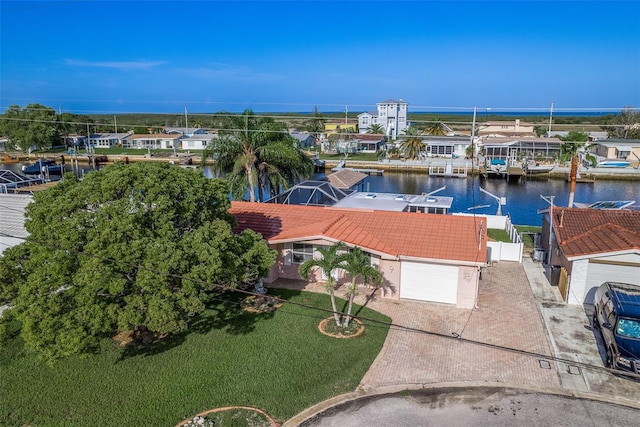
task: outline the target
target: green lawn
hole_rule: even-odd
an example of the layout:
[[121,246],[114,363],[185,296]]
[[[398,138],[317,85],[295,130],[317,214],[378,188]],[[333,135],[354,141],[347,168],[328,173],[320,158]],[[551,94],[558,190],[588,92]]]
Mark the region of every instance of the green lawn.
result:
[[542,227],[538,226],[530,226],[516,225],[515,227],[520,235],[522,236],[522,240],[525,248],[533,249],[535,245],[534,234],[541,232]]
[[[58,362],[52,367],[41,362],[25,349],[20,338],[13,338],[0,349],[0,425],[69,426],[172,426],[184,419],[211,408],[230,405],[247,405],[262,408],[280,421],[284,421],[305,408],[333,396],[354,390],[382,347],[389,327],[365,320],[366,331],[362,337],[350,339],[337,339],[321,335],[317,328],[319,321],[331,314],[287,303],[273,314],[250,314],[239,309],[237,303],[243,296],[236,294],[224,294],[205,314],[196,320],[190,333],[170,338],[150,347],[136,350],[117,348],[111,340],[104,340],[101,353],[84,358],[75,357]],[[270,290],[270,294],[277,294],[289,301],[325,308],[330,307],[328,295],[284,290]],[[391,319],[364,307],[358,315],[386,322]]]

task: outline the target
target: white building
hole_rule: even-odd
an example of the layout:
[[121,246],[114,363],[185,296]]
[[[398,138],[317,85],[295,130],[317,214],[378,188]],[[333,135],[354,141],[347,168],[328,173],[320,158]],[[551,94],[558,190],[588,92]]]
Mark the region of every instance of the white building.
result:
[[197,134],[193,136],[180,139],[180,148],[183,150],[203,150],[210,144],[212,140],[218,137],[217,134],[208,134]]
[[377,103],[377,110],[361,113],[358,117],[358,127],[360,133],[366,133],[373,125],[377,124],[383,127],[386,134],[390,140],[394,140],[405,130],[410,126],[407,119],[408,109],[408,104],[401,99],[398,101],[391,99]]
[[90,135],[89,142],[90,146],[96,148],[107,148],[120,147],[125,145],[124,140],[132,133],[95,133]]
[[0,193],[0,254],[7,249],[23,242],[28,235],[28,233],[25,228],[25,210],[28,204],[33,201],[33,197],[29,195],[20,194]]

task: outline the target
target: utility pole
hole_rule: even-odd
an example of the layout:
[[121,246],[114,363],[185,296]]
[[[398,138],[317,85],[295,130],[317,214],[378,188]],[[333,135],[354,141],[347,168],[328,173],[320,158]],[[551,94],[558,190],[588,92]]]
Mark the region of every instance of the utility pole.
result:
[[548,134],[549,139],[551,136],[552,117],[553,111],[553,101],[551,104],[550,111],[549,121]]
[[551,263],[552,240],[553,230],[553,212],[554,200],[555,196],[546,196],[540,195],[541,198],[546,201],[550,205],[549,212],[549,223],[550,225],[549,230],[548,247],[547,251],[548,253],[547,260],[547,264],[550,265]]

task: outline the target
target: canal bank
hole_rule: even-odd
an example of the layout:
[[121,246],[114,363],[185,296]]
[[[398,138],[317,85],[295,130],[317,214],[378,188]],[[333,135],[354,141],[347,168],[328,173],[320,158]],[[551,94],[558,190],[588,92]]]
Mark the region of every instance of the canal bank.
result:
[[[392,172],[430,174],[430,169],[441,168],[449,166],[457,170],[466,169],[467,176],[476,175],[481,175],[481,168],[477,162],[466,159],[446,159],[409,160],[360,161],[348,159],[342,160],[325,160],[325,172],[328,173],[343,162],[345,168],[376,170]],[[580,177],[594,177],[595,179],[640,181],[640,170],[632,167],[620,168],[584,168],[580,167]],[[570,173],[570,166],[556,166],[552,171],[542,174],[518,175],[527,180],[536,180],[555,179],[566,180]]]

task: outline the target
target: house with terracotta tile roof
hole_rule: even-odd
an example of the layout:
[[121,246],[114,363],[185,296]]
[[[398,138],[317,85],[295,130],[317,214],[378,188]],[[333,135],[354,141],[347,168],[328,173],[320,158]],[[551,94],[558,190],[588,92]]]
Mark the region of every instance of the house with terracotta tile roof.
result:
[[538,211],[543,214],[543,224],[540,242],[547,255],[547,261],[551,283],[558,286],[564,299],[570,304],[592,304],[595,291],[603,283],[607,281],[629,283],[640,285],[640,211],[554,207]]
[[[472,308],[476,305],[481,269],[486,266],[487,252],[487,240],[485,218],[359,209],[239,202],[233,201],[230,212],[237,220],[236,232],[251,229],[261,234],[278,254],[276,261],[264,283],[272,283],[279,278],[300,279],[299,268],[304,261],[317,255],[317,248],[342,242],[348,247],[359,247],[370,256],[371,262],[383,275],[382,297],[392,299],[411,299],[451,304],[461,308]],[[322,272],[317,270],[311,280],[322,281]],[[343,282],[350,279],[342,274],[338,281]]]
[[477,135],[481,137],[521,137],[538,137],[538,136],[534,129],[534,125],[525,122],[521,122],[519,118],[514,121],[498,121],[488,122],[479,125]]

